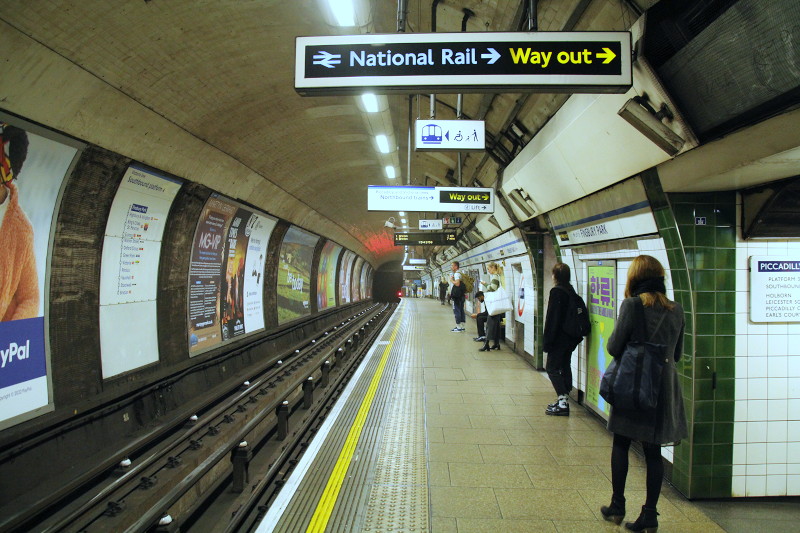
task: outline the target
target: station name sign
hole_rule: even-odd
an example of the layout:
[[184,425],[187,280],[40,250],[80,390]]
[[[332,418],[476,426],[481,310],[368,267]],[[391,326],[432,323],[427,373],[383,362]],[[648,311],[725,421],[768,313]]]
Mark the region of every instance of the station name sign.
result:
[[626,92],[632,83],[631,33],[627,32],[483,32],[473,33],[400,34],[302,37],[296,39],[295,90],[302,95],[356,94],[369,90],[378,93],[461,92],[496,92],[509,89],[515,92],[618,93]]
[[395,233],[394,238],[394,243],[396,246],[409,245],[421,246],[444,245],[451,245],[457,242],[456,233],[444,232],[434,233],[428,232],[426,233]]
[[460,212],[494,213],[494,192],[492,188],[453,187],[382,186],[381,186],[369,185],[368,190],[368,211],[447,212],[455,213]]

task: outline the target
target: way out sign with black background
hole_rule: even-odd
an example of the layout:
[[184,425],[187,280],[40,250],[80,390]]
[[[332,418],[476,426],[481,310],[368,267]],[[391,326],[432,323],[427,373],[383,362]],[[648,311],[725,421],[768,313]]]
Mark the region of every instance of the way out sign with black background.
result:
[[457,92],[494,92],[506,89],[517,92],[624,93],[632,84],[631,36],[629,32],[531,32],[497,33],[471,33],[399,34],[313,37],[297,37],[295,87],[301,95],[353,94],[368,91],[379,93]]

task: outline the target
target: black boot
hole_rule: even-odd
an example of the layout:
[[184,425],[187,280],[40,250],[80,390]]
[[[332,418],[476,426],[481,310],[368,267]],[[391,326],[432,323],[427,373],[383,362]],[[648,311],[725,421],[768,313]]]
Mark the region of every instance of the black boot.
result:
[[612,496],[611,502],[609,506],[601,506],[600,511],[605,520],[613,522],[618,525],[622,522],[625,514],[625,501],[624,497],[620,499]]
[[658,528],[657,513],[656,508],[650,508],[643,506],[641,513],[635,522],[627,522],[625,526],[628,530],[638,532],[655,533]]
[[478,350],[482,352],[483,352],[491,350],[488,344],[489,343],[485,344],[484,345],[483,347]]

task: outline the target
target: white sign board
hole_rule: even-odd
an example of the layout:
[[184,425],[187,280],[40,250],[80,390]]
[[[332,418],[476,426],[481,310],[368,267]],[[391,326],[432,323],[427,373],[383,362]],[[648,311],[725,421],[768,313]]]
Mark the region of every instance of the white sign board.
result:
[[425,267],[421,265],[404,265],[403,268],[404,271],[420,271],[424,270]]
[[788,259],[760,256],[750,256],[750,318],[752,322],[772,323],[800,322],[800,259]]
[[443,223],[441,219],[426,220],[422,219],[419,222],[419,230],[439,230],[443,229]]
[[433,151],[437,150],[452,151],[485,150],[485,121],[473,120],[441,120],[429,119],[427,120],[416,120],[415,125],[415,150],[420,151]]
[[383,186],[370,185],[368,189],[368,211],[375,211],[445,212],[463,212],[494,213],[494,190],[490,188],[448,187]]
[[413,265],[426,265],[428,260],[424,259],[409,258],[408,260],[408,264]]

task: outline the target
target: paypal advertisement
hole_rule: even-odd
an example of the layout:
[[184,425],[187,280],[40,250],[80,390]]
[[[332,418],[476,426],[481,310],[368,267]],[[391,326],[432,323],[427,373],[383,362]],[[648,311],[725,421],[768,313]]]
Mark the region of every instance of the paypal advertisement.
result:
[[52,226],[64,180],[79,151],[80,144],[61,137],[12,117],[0,114],[0,140],[3,148],[0,152],[0,247],[2,257],[0,268],[0,430],[52,410],[48,370],[45,323],[48,286],[49,246]]

